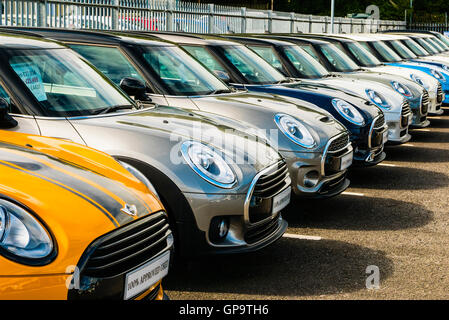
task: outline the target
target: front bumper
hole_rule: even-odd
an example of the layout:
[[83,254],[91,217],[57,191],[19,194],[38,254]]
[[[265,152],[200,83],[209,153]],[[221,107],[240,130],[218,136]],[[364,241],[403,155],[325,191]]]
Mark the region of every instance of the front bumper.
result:
[[[69,292],[68,285],[73,275],[69,274],[61,274],[59,275],[50,275],[32,276],[34,275],[8,277],[8,276],[0,278],[0,300],[65,300],[69,298]],[[135,298],[135,300],[163,300],[165,294],[160,282],[152,287]],[[96,295],[96,299],[110,299],[109,293],[103,297],[100,295]],[[118,286],[123,287],[124,283],[122,283]],[[110,287],[109,289],[115,290],[115,288]]]
[[412,123],[412,119],[413,115],[411,112],[406,114],[402,114],[394,112],[388,112],[384,111],[385,118],[388,126],[388,144],[402,144],[407,142],[411,140],[411,135],[408,133],[410,124]]
[[[281,237],[287,228],[287,222],[281,218],[280,207],[274,205],[274,199],[290,199],[291,181],[286,163],[281,161],[258,173],[254,178],[246,194],[217,194],[183,193],[191,207],[195,221],[176,221],[177,227],[178,244],[181,248],[180,253],[185,256],[212,254],[224,254],[256,251],[272,243]],[[217,237],[216,221],[227,221],[228,231],[224,236]]]
[[341,193],[348,188],[350,182],[346,178],[346,174],[347,170],[340,170],[339,165],[342,158],[350,153],[353,153],[353,149],[349,141],[346,145],[335,153],[329,151],[328,148],[332,142],[342,135],[330,139],[323,153],[312,152],[304,153],[306,152],[280,151],[288,166],[292,183],[292,190],[294,195],[305,198],[327,198],[335,196]]

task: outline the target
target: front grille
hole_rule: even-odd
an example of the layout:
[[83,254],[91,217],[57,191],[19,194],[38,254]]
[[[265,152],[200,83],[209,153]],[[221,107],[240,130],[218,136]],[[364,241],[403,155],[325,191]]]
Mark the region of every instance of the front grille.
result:
[[261,224],[256,227],[250,228],[246,231],[244,238],[247,243],[249,244],[253,244],[265,239],[275,232],[278,229],[280,220],[280,214],[278,214],[271,220]]
[[403,105],[402,103],[401,118],[401,127],[407,127],[408,125],[408,120],[409,116],[411,113],[410,105],[408,101],[404,100]]
[[250,223],[255,223],[261,221],[270,217],[271,215],[273,197],[290,184],[289,174],[287,165],[284,161],[280,161],[277,165],[272,168],[269,172],[266,172],[258,178],[253,191],[249,211],[249,219]]
[[349,141],[349,134],[345,133],[336,139],[332,141],[328,149],[329,152],[336,152],[343,149],[348,145]]
[[421,115],[427,115],[429,109],[430,103],[430,101],[429,96],[427,91],[424,91],[423,96],[422,94],[421,105]]
[[376,121],[373,128],[376,129],[383,128],[383,127],[385,124],[385,118],[383,112],[376,120]]
[[137,220],[127,225],[117,229],[98,239],[92,244],[86,252],[87,256],[84,263],[81,267],[81,275],[94,278],[105,278],[117,276],[132,270],[162,253],[168,249],[167,244],[167,238],[171,232],[169,226],[166,213],[160,212]]
[[443,93],[444,95],[441,83],[438,83],[437,96],[437,103],[440,104],[442,103],[443,99]]
[[336,190],[337,190],[345,183],[346,179],[346,174],[344,174],[332,180],[326,182],[319,191],[320,195],[326,195],[332,193]]

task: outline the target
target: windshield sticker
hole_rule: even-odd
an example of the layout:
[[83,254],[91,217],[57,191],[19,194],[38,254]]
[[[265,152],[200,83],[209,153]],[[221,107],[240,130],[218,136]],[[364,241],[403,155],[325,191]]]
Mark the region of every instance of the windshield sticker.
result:
[[45,90],[40,71],[37,65],[33,64],[25,63],[21,63],[17,64],[11,64],[11,66],[17,74],[26,85],[31,91],[38,101],[41,102],[47,100],[47,96],[46,95]]

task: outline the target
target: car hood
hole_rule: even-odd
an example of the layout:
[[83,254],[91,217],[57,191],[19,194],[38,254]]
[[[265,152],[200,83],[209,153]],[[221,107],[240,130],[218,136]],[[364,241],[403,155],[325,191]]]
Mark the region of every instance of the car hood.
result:
[[315,149],[306,149],[301,147],[294,143],[283,134],[278,135],[277,146],[282,150],[309,152],[314,152],[323,149],[329,139],[330,138],[346,130],[345,128],[326,111],[309,102],[298,99],[289,99],[288,97],[267,93],[253,93],[244,91],[240,91],[235,93],[207,96],[190,98],[202,112],[206,112],[213,117],[226,117],[232,126],[241,126],[241,130],[248,130],[248,128],[256,128],[258,136],[263,136],[268,140],[271,129],[278,130],[274,120],[276,114],[282,113],[290,115],[300,120],[311,128],[317,135],[316,139],[319,143]]
[[[93,240],[140,217],[163,210],[162,204],[148,190],[145,186],[109,156],[95,150],[63,140],[3,131],[0,143],[0,168],[2,179],[0,183],[0,192],[4,198],[8,198],[25,206],[44,223],[55,239],[58,249],[56,260],[46,268],[12,267],[5,270],[22,274],[51,273],[64,273],[68,265],[76,265],[83,252]],[[137,216],[128,215],[121,210],[126,204],[135,205],[137,209]]]
[[[184,161],[180,152],[181,144],[187,140],[195,140],[210,146],[217,152],[234,160],[229,162],[241,177],[240,181],[253,177],[255,173],[280,160],[280,157],[276,150],[267,145],[265,139],[256,140],[255,137],[229,125],[230,123],[177,108],[158,106],[158,107],[128,112],[70,120],[87,144],[118,157],[130,157],[150,164],[168,175],[173,181],[178,182],[182,191],[191,192],[205,189],[198,177]],[[217,188],[208,192],[221,192],[224,190]],[[193,174],[186,176],[186,169]]]

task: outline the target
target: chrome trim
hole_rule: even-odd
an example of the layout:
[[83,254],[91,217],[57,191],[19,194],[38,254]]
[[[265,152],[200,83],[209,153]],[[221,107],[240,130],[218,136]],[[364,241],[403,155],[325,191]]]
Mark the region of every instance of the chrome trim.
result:
[[[280,163],[285,163],[283,159],[259,172],[253,179],[251,183],[245,199],[244,206],[244,219],[246,227],[254,227],[264,223],[265,222],[273,219],[273,215],[263,220],[259,221],[255,223],[250,223],[249,216],[249,211],[251,199],[253,195],[255,187],[260,177],[271,171],[277,169]],[[289,172],[285,180],[287,183],[287,187],[284,188],[277,193],[278,194],[284,191],[289,187],[291,187],[291,180]]]
[[[324,150],[321,161],[321,176],[325,176],[325,164],[326,158],[328,153],[337,153],[342,151],[347,148],[348,148],[348,152],[344,154],[347,154],[353,151],[353,149],[349,138],[348,133],[342,133],[340,134],[335,136],[330,139],[329,140]],[[339,138],[344,135],[348,136],[348,144],[344,147],[338,150],[330,152],[328,150],[330,146],[333,141]],[[344,172],[345,170],[341,171]]]
[[372,137],[372,135],[374,131],[374,129],[378,129],[383,128],[385,129],[381,132],[383,133],[388,130],[388,126],[386,124],[386,120],[384,115],[384,123],[383,125],[378,127],[374,127],[375,124],[379,118],[381,118],[382,115],[378,115],[380,116],[375,117],[370,127],[370,129],[368,139],[368,148],[371,149],[372,147],[371,143]]

